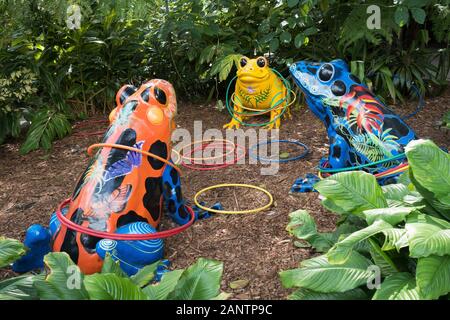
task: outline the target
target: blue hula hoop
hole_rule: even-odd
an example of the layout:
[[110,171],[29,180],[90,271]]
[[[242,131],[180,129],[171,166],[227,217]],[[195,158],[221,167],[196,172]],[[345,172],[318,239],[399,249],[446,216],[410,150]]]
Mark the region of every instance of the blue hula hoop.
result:
[[[309,150],[308,146],[296,140],[270,140],[272,141],[263,142],[255,144],[250,147],[249,148],[249,156],[253,158],[262,162],[277,162],[281,163],[286,162],[298,160],[305,157],[309,152]],[[262,158],[257,155],[253,154],[252,150],[261,145],[267,145],[275,142],[282,143],[287,143],[294,144],[300,146],[304,148],[304,152],[294,157],[286,159],[276,159]]]

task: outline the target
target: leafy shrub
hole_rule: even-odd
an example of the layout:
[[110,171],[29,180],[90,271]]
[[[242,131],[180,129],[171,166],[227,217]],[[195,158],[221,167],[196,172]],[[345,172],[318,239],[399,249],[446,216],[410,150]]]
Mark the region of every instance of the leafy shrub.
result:
[[36,75],[28,69],[21,67],[4,77],[0,76],[0,145],[7,136],[18,137],[20,133],[20,121],[29,109],[32,103],[32,97],[37,92],[36,83]]
[[[47,272],[34,275],[30,273],[0,281],[0,300],[24,300],[28,299],[55,300],[160,300],[191,300],[226,299],[229,295],[220,291],[220,285],[223,269],[223,263],[213,260],[199,258],[196,263],[185,269],[178,269],[164,273],[159,282],[153,282],[159,262],[142,268],[139,272],[130,277],[123,273],[118,264],[109,255],[105,259],[102,272],[90,275],[84,275],[65,252],[55,252],[47,254],[44,258]],[[17,259],[26,252],[26,248],[17,240],[0,238],[0,267],[5,267]]]
[[[298,288],[289,298],[294,299],[435,299],[447,296],[450,291],[450,155],[442,151],[430,140],[418,140],[410,143],[406,148],[406,153],[410,167],[409,172],[403,175],[399,183],[379,187],[374,176],[364,172],[350,172],[335,174],[317,183],[315,187],[324,198],[322,203],[325,207],[342,216],[337,229],[329,233],[319,233],[312,217],[305,210],[299,210],[290,214],[290,222],[286,230],[302,241],[306,241],[317,251],[325,254],[301,262],[300,268],[280,272],[282,284],[288,288]],[[376,290],[368,288],[367,284],[374,280],[374,272],[369,267],[379,267],[383,281]]]

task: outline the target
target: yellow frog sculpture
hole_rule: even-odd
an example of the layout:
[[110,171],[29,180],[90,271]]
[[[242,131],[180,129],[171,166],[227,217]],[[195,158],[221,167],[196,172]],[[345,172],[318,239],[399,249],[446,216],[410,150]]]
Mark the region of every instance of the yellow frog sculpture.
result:
[[[270,130],[274,128],[279,129],[281,120],[281,114],[286,102],[287,89],[281,80],[273,70],[269,68],[268,60],[264,57],[259,57],[252,60],[244,56],[240,60],[237,73],[237,78],[234,95],[232,97],[231,101],[233,105],[233,119],[222,127],[228,129],[239,128],[248,115],[258,115],[270,112],[270,120],[265,127]],[[290,117],[289,109],[286,109],[287,115]],[[249,110],[246,116],[244,110]],[[272,108],[271,111],[263,112]]]

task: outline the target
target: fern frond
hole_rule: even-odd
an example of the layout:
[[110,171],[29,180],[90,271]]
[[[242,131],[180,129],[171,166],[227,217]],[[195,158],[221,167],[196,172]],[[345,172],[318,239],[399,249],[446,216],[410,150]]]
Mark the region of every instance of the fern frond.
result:
[[29,128],[25,142],[20,148],[20,152],[24,154],[41,147],[46,150],[50,149],[54,140],[62,138],[71,132],[71,126],[65,114],[60,113],[56,111],[48,109],[42,109],[36,113]]

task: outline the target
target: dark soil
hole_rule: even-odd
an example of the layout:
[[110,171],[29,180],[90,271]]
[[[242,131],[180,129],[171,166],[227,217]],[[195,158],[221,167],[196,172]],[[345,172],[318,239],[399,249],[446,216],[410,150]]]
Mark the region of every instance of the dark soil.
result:
[[[313,256],[316,252],[307,248],[298,248],[293,245],[293,240],[285,230],[290,212],[299,209],[306,209],[314,216],[320,231],[331,231],[335,226],[337,216],[322,209],[317,193],[301,194],[289,194],[290,187],[296,178],[314,170],[320,158],[327,155],[328,141],[324,126],[305,106],[294,111],[292,120],[283,120],[279,138],[300,140],[310,146],[311,152],[305,159],[282,164],[276,176],[264,176],[260,174],[260,165],[237,165],[215,171],[201,172],[184,169],[183,190],[185,198],[191,200],[197,191],[210,185],[222,183],[246,183],[264,187],[274,195],[275,203],[271,209],[256,214],[238,215],[217,215],[197,222],[185,232],[166,240],[166,257],[171,260],[173,268],[185,268],[199,257],[213,258],[224,262],[223,290],[232,293],[234,299],[285,299],[289,291],[282,288],[278,276],[278,271],[296,267],[300,261]],[[33,223],[48,224],[50,215],[58,203],[70,195],[80,174],[88,163],[86,148],[99,140],[99,136],[82,137],[73,135],[56,142],[51,152],[37,151],[23,156],[18,154],[19,144],[9,143],[0,147],[0,235],[23,240],[26,228]],[[419,137],[432,139],[440,146],[450,147],[449,132],[438,127],[444,113],[449,110],[450,90],[443,96],[427,100],[424,110],[408,121]],[[203,120],[203,130],[210,128],[220,128],[230,119],[225,111],[219,112],[211,106],[199,106],[180,104],[177,125],[192,131],[194,120]],[[234,210],[258,207],[265,203],[266,197],[257,191],[236,189],[222,189],[207,193],[202,199],[212,202],[220,201],[227,210]],[[249,285],[242,289],[230,289],[229,283],[236,280],[249,280]],[[412,102],[395,110],[402,115],[415,110],[416,102]],[[88,122],[88,126],[76,130],[104,130],[105,124]],[[0,279],[11,275],[12,271],[4,270],[0,272]],[[171,222],[163,221],[163,229],[172,226]]]

